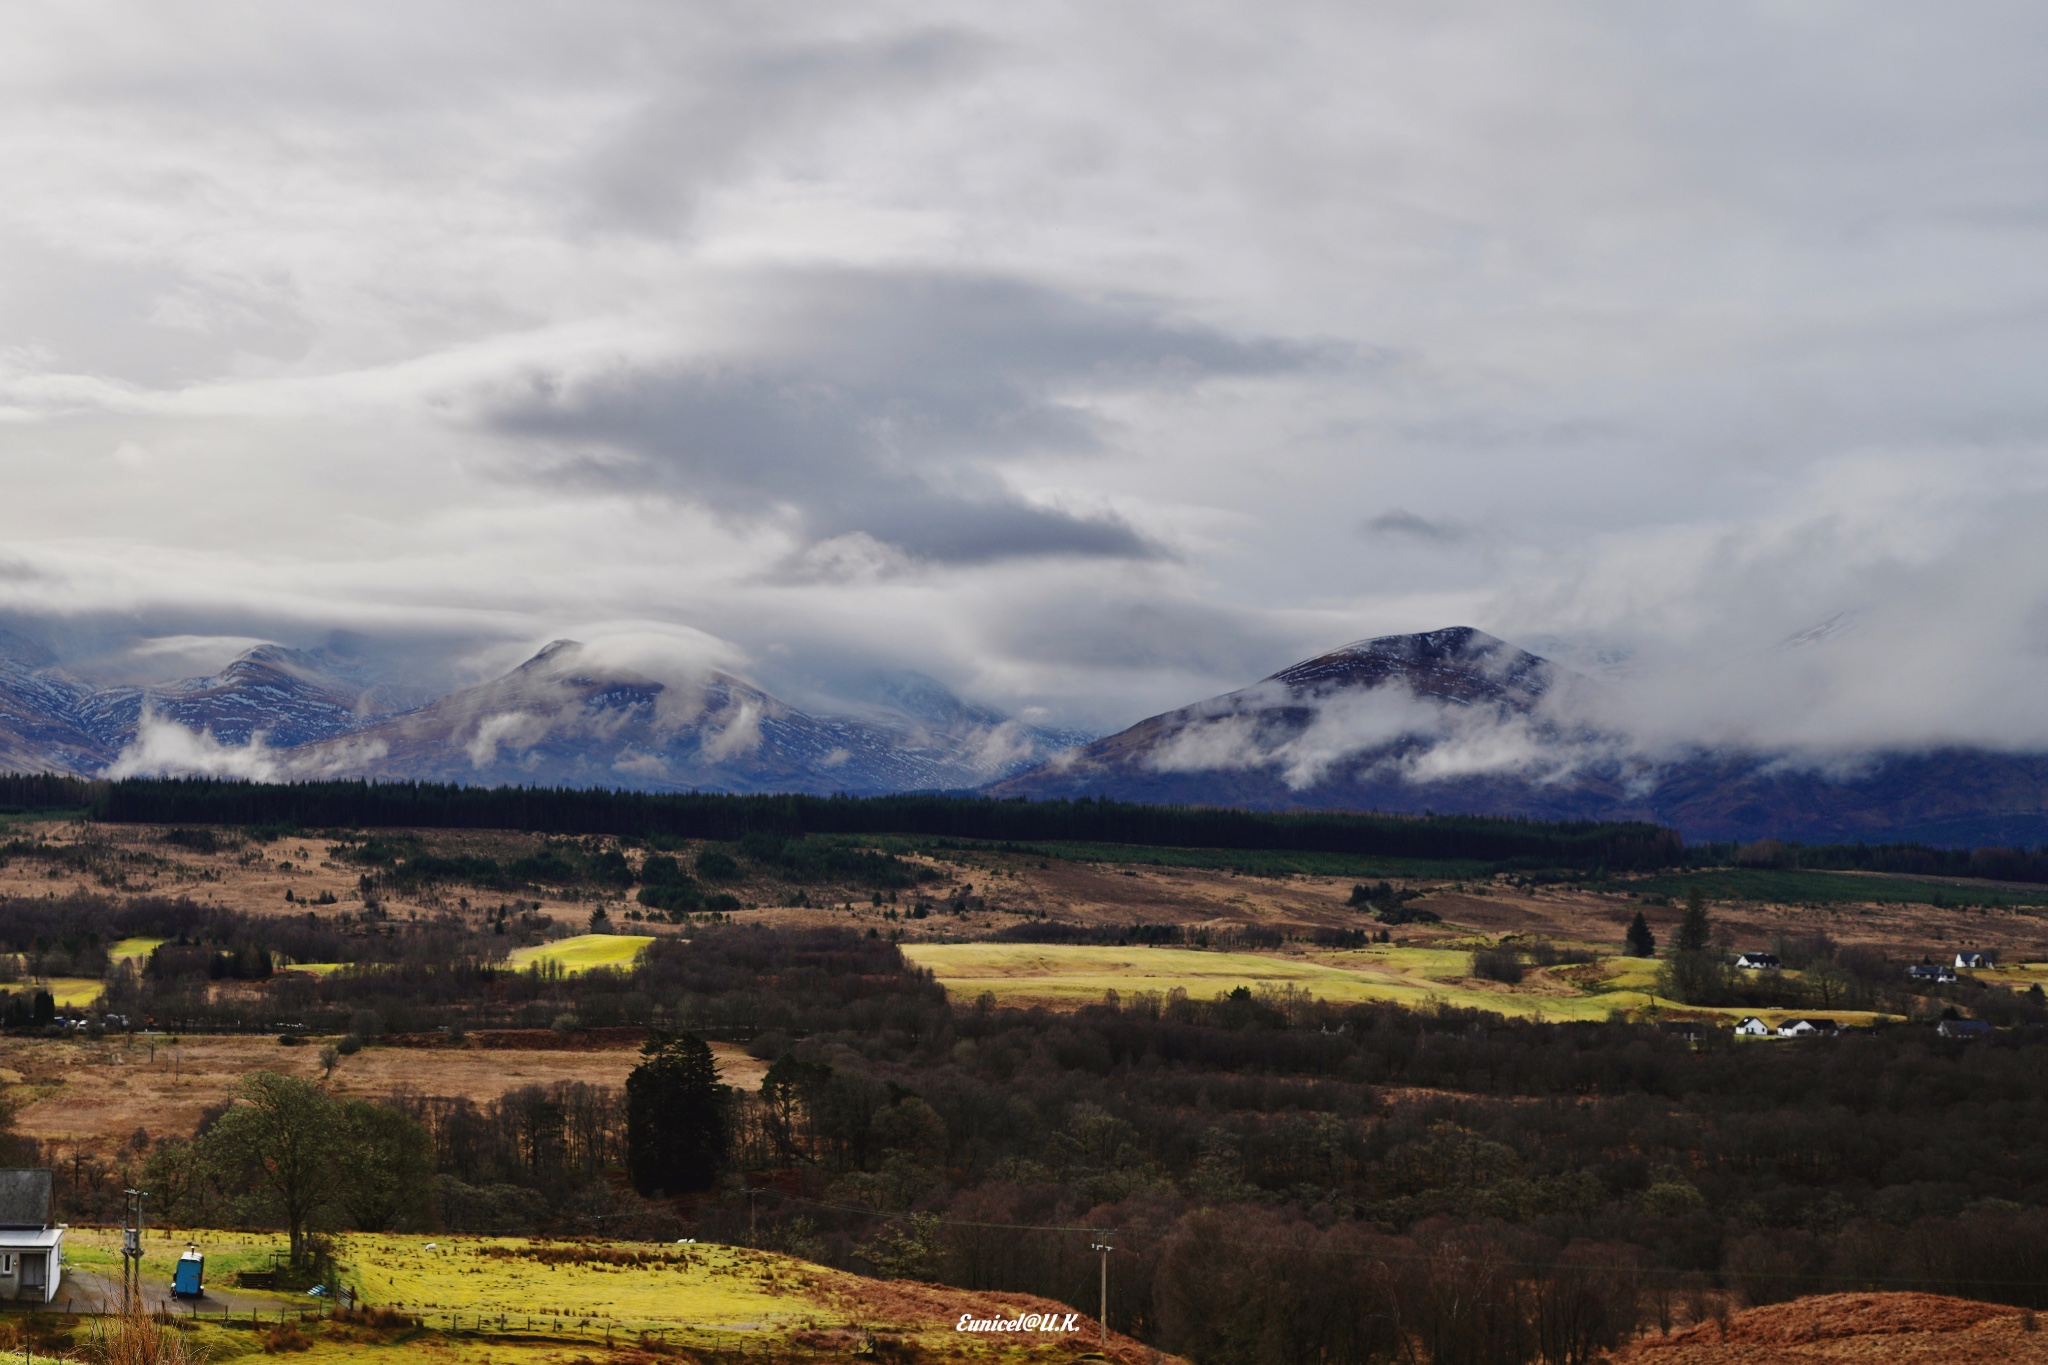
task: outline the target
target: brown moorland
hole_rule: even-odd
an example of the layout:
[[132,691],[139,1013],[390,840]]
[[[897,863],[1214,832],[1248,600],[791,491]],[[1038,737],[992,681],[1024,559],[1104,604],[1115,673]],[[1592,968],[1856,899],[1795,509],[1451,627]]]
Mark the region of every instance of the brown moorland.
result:
[[[204,1035],[180,1039],[175,1046],[142,1038],[64,1039],[0,1038],[0,1067],[22,1079],[0,1093],[16,1107],[14,1131],[44,1141],[47,1153],[108,1155],[140,1130],[154,1137],[189,1134],[207,1110],[226,1103],[239,1079],[253,1071],[268,1070],[311,1078],[321,1073],[319,1038],[299,1047],[284,1047],[270,1036]],[[638,1047],[503,1049],[472,1036],[468,1046],[413,1048],[373,1045],[339,1061],[332,1074],[332,1088],[345,1095],[376,1099],[403,1092],[487,1102],[515,1088],[569,1081],[620,1087],[639,1059]],[[725,1081],[751,1089],[757,1087],[766,1068],[733,1043],[711,1043]]]
[[1617,1354],[1616,1361],[1634,1365],[1797,1365],[1807,1362],[1885,1362],[1889,1365],[1988,1365],[1992,1362],[2048,1362],[2048,1335],[2036,1330],[2034,1314],[2020,1308],[1920,1293],[1843,1293],[1811,1297],[1735,1313],[1722,1324],[1709,1320],[1665,1337],[1643,1339]]
[[[898,897],[899,914],[915,898],[935,903],[929,919],[892,918],[860,887],[794,884],[753,870],[726,888],[747,905],[733,919],[787,927],[833,924],[879,927],[908,941],[984,938],[1031,917],[1106,928],[1142,923],[1216,927],[1257,926],[1290,932],[1379,926],[1347,902],[1354,877],[1240,874],[1224,869],[1087,862],[981,850],[945,850],[907,858],[937,877]],[[302,914],[323,892],[335,897],[334,911],[361,907],[360,868],[332,840],[296,835],[261,844],[225,831],[223,848],[205,853],[167,842],[165,827],[40,821],[13,823],[10,836],[67,845],[91,843],[105,851],[94,870],[17,857],[0,866],[0,896],[90,894],[181,896],[251,914]],[[1872,946],[1905,960],[1940,956],[1964,945],[1995,950],[2014,960],[2040,955],[2044,936],[2038,915],[2008,910],[1975,911],[1882,901],[1885,879],[1871,876],[1872,901],[1804,908],[1730,900],[1716,903],[1713,914],[1723,935],[1734,947],[1767,946],[1777,935],[1824,932],[1846,946]],[[1422,946],[1510,934],[1616,946],[1629,919],[1641,909],[1661,941],[1668,941],[1683,908],[1574,886],[1518,887],[1505,880],[1433,878],[1394,882],[1425,894],[1416,904],[1437,913],[1445,923],[1401,925],[1394,940]],[[447,884],[411,894],[385,892],[385,908],[396,919],[454,913],[481,918],[487,906],[518,898],[575,933],[602,904],[618,922],[640,912],[628,894],[536,889],[518,894]],[[539,850],[546,838],[517,831],[395,830],[441,856],[470,854],[508,861]],[[687,862],[703,845],[693,842],[677,855]],[[669,931],[651,919],[636,933]],[[947,903],[962,904],[966,913],[946,913]]]

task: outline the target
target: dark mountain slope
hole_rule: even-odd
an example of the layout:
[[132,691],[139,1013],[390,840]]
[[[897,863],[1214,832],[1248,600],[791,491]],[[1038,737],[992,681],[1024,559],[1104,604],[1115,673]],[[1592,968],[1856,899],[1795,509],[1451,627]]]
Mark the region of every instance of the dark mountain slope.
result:
[[1148,719],[987,789],[999,797],[1109,797],[1122,800],[1277,809],[1328,809],[1516,815],[1554,819],[1642,819],[1667,824],[1691,839],[1914,840],[1951,845],[2048,843],[2048,756],[1963,749],[1868,754],[1846,764],[1783,753],[1698,750],[1647,755],[1599,725],[1600,692],[1585,680],[1481,632],[1463,627],[1359,642],[1281,671],[1252,686]]
[[81,706],[81,714],[100,740],[118,750],[135,733],[143,711],[230,745],[247,745],[259,733],[270,747],[287,747],[346,734],[363,723],[365,706],[362,689],[323,670],[315,656],[281,646],[265,645],[248,651],[214,675],[147,688],[118,687],[96,693]]
[[576,641],[557,641],[504,677],[450,694],[412,711],[364,726],[343,738],[289,750],[278,758],[294,776],[400,777],[465,783],[635,787],[656,790],[887,790],[887,742],[864,726],[813,719],[732,675],[716,671],[686,684],[667,683],[629,670],[597,666]]
[[83,708],[93,695],[93,689],[58,672],[50,652],[38,643],[8,631],[0,631],[0,771],[81,774],[98,771],[118,753],[118,743],[110,748],[84,717]]

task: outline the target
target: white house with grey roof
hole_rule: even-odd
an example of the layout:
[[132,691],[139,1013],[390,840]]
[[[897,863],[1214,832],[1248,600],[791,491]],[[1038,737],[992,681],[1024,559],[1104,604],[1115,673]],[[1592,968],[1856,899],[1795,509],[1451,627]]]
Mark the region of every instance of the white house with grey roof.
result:
[[46,1169],[0,1169],[0,1299],[47,1304],[54,1299],[62,1277],[62,1239],[66,1229],[54,1222],[53,1171]]

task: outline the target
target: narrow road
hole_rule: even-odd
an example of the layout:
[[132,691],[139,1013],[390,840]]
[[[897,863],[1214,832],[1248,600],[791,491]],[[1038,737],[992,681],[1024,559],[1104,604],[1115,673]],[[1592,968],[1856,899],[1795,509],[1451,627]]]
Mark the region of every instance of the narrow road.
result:
[[[143,1302],[150,1311],[162,1310],[179,1315],[219,1316],[224,1309],[238,1315],[253,1311],[274,1319],[280,1310],[318,1311],[325,1301],[313,1296],[272,1294],[217,1287],[209,1282],[204,1296],[196,1301],[172,1298],[169,1280],[146,1275],[142,1279]],[[67,1266],[55,1300],[49,1307],[58,1311],[89,1313],[118,1311],[121,1304],[121,1283],[94,1271]],[[31,1307],[8,1302],[5,1308]]]

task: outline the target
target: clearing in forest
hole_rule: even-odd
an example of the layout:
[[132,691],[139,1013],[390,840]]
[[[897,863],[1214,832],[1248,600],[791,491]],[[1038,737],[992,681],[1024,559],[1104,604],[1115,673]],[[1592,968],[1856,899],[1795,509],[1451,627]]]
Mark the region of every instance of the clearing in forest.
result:
[[1555,1021],[1600,1021],[1617,1011],[1638,1015],[1666,1012],[1734,1018],[1757,1013],[1774,1025],[1783,1016],[1828,1017],[1843,1025],[1867,1025],[1879,1016],[1867,1012],[1839,1010],[1760,1010],[1740,1006],[1690,1007],[1654,994],[1658,962],[1617,957],[1557,968],[1527,967],[1520,983],[1495,982],[1472,976],[1472,954],[1466,949],[1380,945],[1351,950],[1290,953],[1234,952],[1143,946],[1005,944],[985,943],[903,944],[904,956],[931,971],[957,1002],[971,1001],[986,991],[1005,1004],[1072,1008],[1101,1001],[1110,990],[1126,1001],[1137,993],[1182,990],[1198,1000],[1243,987],[1255,992],[1295,989],[1334,1003],[1384,1001],[1415,1008],[1445,1005]]
[[1562,983],[1511,988],[1468,978],[1469,953],[1444,949],[1388,947],[1306,956],[1157,947],[970,943],[966,944],[904,944],[904,955],[932,972],[957,1000],[970,1000],[987,991],[1004,1003],[1071,1007],[1100,1001],[1112,989],[1125,998],[1141,992],[1167,993],[1178,988],[1201,1000],[1242,986],[1253,991],[1293,988],[1335,1002],[1386,1001],[1426,1008],[1438,1002],[1511,1014],[1564,1019],[1604,1019],[1611,1009],[1628,1007],[1636,1001],[1587,995]]
[[518,969],[542,961],[558,963],[563,971],[571,974],[601,967],[622,969],[629,968],[642,951],[655,940],[653,936],[614,934],[585,934],[513,951],[508,958],[508,965]]

